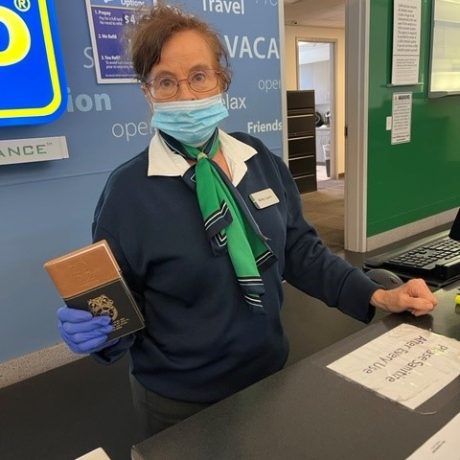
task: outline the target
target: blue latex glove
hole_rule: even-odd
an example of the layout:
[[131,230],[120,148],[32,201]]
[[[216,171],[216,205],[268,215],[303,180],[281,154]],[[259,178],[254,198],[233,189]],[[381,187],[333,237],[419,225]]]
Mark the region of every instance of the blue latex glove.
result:
[[71,350],[76,353],[93,353],[116,343],[118,339],[107,341],[108,335],[113,329],[110,316],[104,315],[98,316],[94,316],[87,311],[67,307],[63,306],[57,310],[58,322],[58,328],[61,336]]

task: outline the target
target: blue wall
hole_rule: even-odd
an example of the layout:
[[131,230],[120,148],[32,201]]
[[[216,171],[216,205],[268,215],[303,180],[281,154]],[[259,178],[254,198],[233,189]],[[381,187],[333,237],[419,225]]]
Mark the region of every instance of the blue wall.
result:
[[[14,165],[0,166],[0,307],[3,315],[0,324],[0,362],[55,344],[60,340],[57,332],[55,311],[62,303],[42,266],[44,261],[90,242],[90,226],[95,203],[110,171],[116,166],[142,150],[148,144],[151,134],[149,128],[149,110],[137,84],[97,84],[84,1],[55,0],[55,4],[69,92],[66,113],[57,121],[43,125],[0,128],[0,140],[56,136],[66,136],[70,159]],[[209,10],[215,2],[184,0],[179,2],[212,23],[223,36],[232,57],[233,83],[229,91],[231,100],[230,117],[223,126],[227,131],[237,130],[251,132],[251,128],[259,123],[276,126],[273,132],[252,132],[263,140],[276,154],[282,155],[278,7],[277,1],[241,0],[235,3],[244,4],[244,15]],[[1,92],[15,81],[1,82]],[[33,85],[33,73],[29,82]]]

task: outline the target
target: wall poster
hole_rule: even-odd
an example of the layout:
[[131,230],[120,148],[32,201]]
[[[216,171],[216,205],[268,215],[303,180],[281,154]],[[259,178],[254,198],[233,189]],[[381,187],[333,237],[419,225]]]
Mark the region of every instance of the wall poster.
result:
[[421,0],[394,0],[393,40],[392,78],[391,83],[394,85],[400,85],[417,84],[419,80],[420,44],[421,20]]
[[152,6],[156,0],[86,0],[86,6],[91,39],[94,54],[97,83],[131,83],[136,82],[135,74],[131,62],[124,49],[124,27],[135,24],[137,11],[141,8]]

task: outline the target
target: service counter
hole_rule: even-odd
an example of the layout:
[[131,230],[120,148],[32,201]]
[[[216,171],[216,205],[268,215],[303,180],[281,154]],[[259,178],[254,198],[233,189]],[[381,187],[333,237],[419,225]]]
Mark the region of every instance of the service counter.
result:
[[[193,460],[215,459],[224,460],[259,459],[357,459],[404,459],[414,451],[460,411],[460,378],[458,377],[414,411],[343,378],[325,366],[404,322],[460,340],[460,314],[456,313],[454,298],[460,287],[459,282],[437,292],[439,305],[432,315],[416,318],[409,314],[389,315],[341,340],[197,414],[190,418],[134,446],[132,452],[132,459]],[[305,302],[319,302],[306,296]]]

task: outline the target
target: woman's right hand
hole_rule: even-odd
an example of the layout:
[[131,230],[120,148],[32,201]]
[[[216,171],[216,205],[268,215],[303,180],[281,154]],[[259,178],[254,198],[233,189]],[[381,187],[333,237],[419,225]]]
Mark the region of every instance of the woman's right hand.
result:
[[94,316],[87,311],[71,308],[64,306],[57,310],[58,322],[58,328],[62,338],[73,352],[83,354],[92,353],[103,349],[117,342],[118,340],[107,342],[108,335],[113,329],[111,318],[108,315]]

